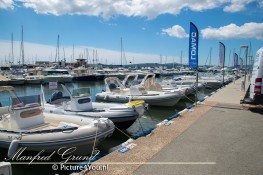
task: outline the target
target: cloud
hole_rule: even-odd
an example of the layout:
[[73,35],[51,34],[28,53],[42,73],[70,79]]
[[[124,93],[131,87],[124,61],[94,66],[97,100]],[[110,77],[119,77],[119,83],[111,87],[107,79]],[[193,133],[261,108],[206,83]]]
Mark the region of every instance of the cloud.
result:
[[259,2],[259,7],[262,8],[263,8],[263,0],[259,0],[258,4]]
[[185,38],[189,36],[182,27],[178,25],[173,25],[175,26],[170,27],[172,28],[162,29],[162,34],[167,34],[169,36],[179,38]]
[[235,24],[229,24],[229,25],[218,28],[215,28],[209,27],[205,29],[201,30],[201,31],[203,38],[210,39],[240,39],[255,38],[259,40],[263,40],[263,23],[257,23],[251,22],[249,23],[245,23],[244,25],[238,26]]
[[[89,64],[93,60],[92,56],[94,51],[96,50],[98,55],[98,62],[105,64],[105,63],[110,64],[121,64],[120,51],[117,51],[100,48],[96,48],[88,46],[74,46],[74,58],[75,60],[80,57],[88,58]],[[56,47],[54,46],[34,43],[24,42],[25,58],[25,63],[31,63],[36,60],[51,61],[55,61]],[[125,52],[125,57],[127,64],[134,61],[135,64],[140,63],[150,63],[159,62],[160,56],[161,55],[139,53],[131,52]],[[0,58],[6,58],[4,59],[0,60],[0,64],[6,64],[10,61],[11,55],[11,42],[4,40],[0,40],[0,47],[2,51],[0,53]],[[73,46],[60,46],[60,61],[63,57],[62,50],[66,51],[65,52],[65,56],[68,63],[73,61],[73,56],[72,58],[73,52]],[[19,62],[20,52],[20,41],[14,41],[13,46],[15,63]],[[169,59],[175,56],[167,56]],[[179,58],[175,58],[175,61],[179,61]],[[89,53],[87,55],[87,48]],[[83,53],[85,49],[85,54]]]
[[222,8],[227,12],[236,12],[244,9],[247,4],[254,2],[258,3],[262,8],[262,0],[198,0],[200,1],[192,0],[150,0],[13,0],[2,0],[1,4],[2,8],[12,7],[14,2],[19,2],[23,6],[27,8],[32,8],[35,12],[39,14],[64,15],[66,14],[73,15],[99,16],[105,19],[120,15],[129,16],[134,16],[145,17],[149,19],[153,19],[162,14],[170,14],[175,15],[179,14],[182,10],[187,9],[194,11],[202,11],[217,8]]
[[13,2],[14,4],[13,0],[1,0],[0,3],[0,9],[6,9],[10,8],[13,9],[14,7],[14,6]]
[[236,12],[244,10],[246,5],[254,1],[255,0],[232,0],[230,3],[232,4],[225,6],[223,10],[226,12]]

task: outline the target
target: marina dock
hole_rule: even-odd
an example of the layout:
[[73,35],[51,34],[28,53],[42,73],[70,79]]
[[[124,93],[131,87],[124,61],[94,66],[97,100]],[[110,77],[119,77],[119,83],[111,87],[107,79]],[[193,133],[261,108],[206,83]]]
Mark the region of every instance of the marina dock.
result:
[[[241,81],[245,78],[241,78],[222,88],[195,107],[185,112],[181,113],[179,117],[172,119],[170,124],[166,125],[162,125],[153,130],[148,136],[138,138],[132,142],[133,148],[124,153],[117,150],[111,153],[92,164],[95,165],[108,165],[107,171],[92,171],[87,174],[169,174],[250,174],[263,174],[263,139],[262,135],[263,131],[263,123],[262,108],[257,108],[247,105],[241,105],[240,101],[245,95],[245,91],[241,91]],[[249,85],[247,81],[246,86],[247,91]]]

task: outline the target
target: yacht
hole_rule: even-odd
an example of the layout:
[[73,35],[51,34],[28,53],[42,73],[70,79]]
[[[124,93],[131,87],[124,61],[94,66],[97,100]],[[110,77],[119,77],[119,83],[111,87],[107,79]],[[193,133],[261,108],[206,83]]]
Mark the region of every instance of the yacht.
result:
[[43,70],[43,77],[44,75],[43,81],[44,83],[53,82],[54,82],[71,83],[73,78],[73,76],[68,73],[70,72],[66,69],[58,69],[48,68]]

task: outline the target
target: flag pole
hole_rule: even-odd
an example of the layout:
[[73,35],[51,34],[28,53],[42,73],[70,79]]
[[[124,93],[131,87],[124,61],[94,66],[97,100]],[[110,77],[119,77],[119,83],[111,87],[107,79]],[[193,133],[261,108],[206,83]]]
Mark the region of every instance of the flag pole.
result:
[[195,95],[195,105],[197,105],[198,98],[197,93],[198,95],[198,67],[196,70],[196,87],[195,92],[196,90]]
[[219,42],[219,53],[220,63],[222,64],[223,70],[222,69],[223,73],[223,87],[224,85],[224,78],[225,72],[224,68],[225,60],[225,45],[221,42]]
[[190,23],[189,43],[189,67],[195,70],[196,72],[196,81],[195,98],[195,105],[197,105],[198,97],[197,95],[198,91],[198,39],[199,35],[198,34],[198,30],[196,26],[191,22]]

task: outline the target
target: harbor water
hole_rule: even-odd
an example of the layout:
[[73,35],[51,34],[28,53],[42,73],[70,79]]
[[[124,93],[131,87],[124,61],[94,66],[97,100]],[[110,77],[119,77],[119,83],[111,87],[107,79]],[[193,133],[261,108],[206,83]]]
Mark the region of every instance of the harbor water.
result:
[[[195,97],[191,96],[180,100],[175,106],[171,107],[155,107],[150,106],[148,110],[144,114],[141,118],[137,119],[131,127],[124,131],[116,129],[113,135],[102,142],[100,144],[97,148],[100,152],[100,156],[104,156],[114,149],[113,148],[128,140],[128,139],[141,133],[155,128],[157,124],[166,119],[170,116],[192,104],[193,104]],[[20,164],[18,163],[12,164],[13,174],[16,175],[33,175],[37,174],[41,175],[52,174],[69,174],[69,171],[55,171],[52,169],[52,165],[55,162],[60,162],[59,157],[58,158],[54,158],[50,164],[46,162],[44,162],[48,164],[34,164],[28,165],[28,163],[24,164]],[[73,89],[75,87],[91,87],[92,98],[95,102],[95,94],[104,90],[105,90],[104,81],[95,81],[93,82],[76,82],[65,84],[69,90]],[[26,85],[24,86],[14,86],[16,94],[19,96],[32,95],[36,95],[40,94],[41,90],[41,85]],[[204,88],[198,91],[198,98],[200,99],[215,90],[213,89],[206,89]],[[0,100],[3,105],[10,105],[10,100],[6,94],[2,94]],[[49,99],[54,91],[49,89],[47,84],[44,88],[45,95],[47,100]],[[0,148],[0,161],[4,161],[7,154],[7,150]],[[62,90],[62,86],[58,85],[58,90]]]

